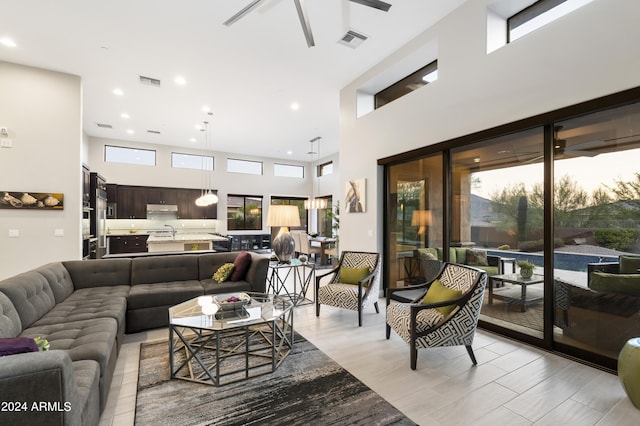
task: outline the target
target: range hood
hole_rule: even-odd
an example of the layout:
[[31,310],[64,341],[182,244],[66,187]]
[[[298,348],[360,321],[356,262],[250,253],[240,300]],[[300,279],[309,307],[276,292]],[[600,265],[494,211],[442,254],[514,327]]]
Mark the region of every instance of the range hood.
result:
[[177,215],[178,207],[177,205],[163,204],[147,204],[147,214],[166,215]]

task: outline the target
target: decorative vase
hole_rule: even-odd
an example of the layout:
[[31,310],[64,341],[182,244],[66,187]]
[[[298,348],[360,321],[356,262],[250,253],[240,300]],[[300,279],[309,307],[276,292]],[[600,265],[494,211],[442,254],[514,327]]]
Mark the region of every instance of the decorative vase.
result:
[[623,387],[627,395],[635,407],[640,409],[640,338],[632,338],[627,341],[620,352],[618,358],[618,376]]
[[533,274],[533,269],[531,268],[521,268],[520,271],[520,275],[524,278],[531,278]]
[[305,255],[303,254],[298,257],[298,258],[300,262],[305,263],[308,261],[308,257]]

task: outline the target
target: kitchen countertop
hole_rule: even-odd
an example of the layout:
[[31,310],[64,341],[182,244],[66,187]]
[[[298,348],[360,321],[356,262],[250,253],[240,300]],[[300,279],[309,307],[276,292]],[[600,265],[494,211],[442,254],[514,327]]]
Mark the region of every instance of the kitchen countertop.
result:
[[161,234],[149,234],[149,238],[147,239],[147,243],[165,243],[186,242],[184,243],[203,241],[227,241],[227,239],[218,235],[198,233],[179,233],[175,234],[175,236],[170,233],[163,233]]

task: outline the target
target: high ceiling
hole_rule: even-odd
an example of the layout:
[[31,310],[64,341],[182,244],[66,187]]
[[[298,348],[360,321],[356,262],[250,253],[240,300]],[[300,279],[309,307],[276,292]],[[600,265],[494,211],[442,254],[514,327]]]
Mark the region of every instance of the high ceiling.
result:
[[[0,60],[79,75],[83,81],[83,128],[89,136],[201,149],[205,147],[205,134],[194,127],[207,119],[210,123],[210,140],[214,150],[249,155],[309,161],[309,140],[320,135],[322,156],[338,151],[339,90],[457,7],[466,0],[386,0],[393,5],[387,13],[346,0],[306,0],[306,10],[316,46],[308,48],[293,0],[264,0],[251,12],[229,27],[222,24],[252,0],[38,0],[0,0],[2,15],[0,39],[11,38],[17,47],[0,46]],[[350,28],[370,37],[355,49],[337,43]],[[141,84],[140,75],[160,80],[160,88]],[[185,79],[183,86],[174,82],[178,75]],[[113,94],[115,88],[122,89],[123,96]],[[202,110],[204,105],[211,109],[210,116]],[[101,128],[96,123],[109,124],[112,128]],[[296,111],[290,107],[293,103],[300,105]]]

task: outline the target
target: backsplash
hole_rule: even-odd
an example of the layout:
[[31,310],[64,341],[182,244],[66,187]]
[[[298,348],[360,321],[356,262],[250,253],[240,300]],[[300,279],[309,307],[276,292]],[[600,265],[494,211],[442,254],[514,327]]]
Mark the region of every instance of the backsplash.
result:
[[106,219],[107,230],[107,234],[149,233],[149,231],[160,230],[164,231],[170,228],[164,225],[172,225],[178,233],[207,233],[224,232],[223,226],[220,220],[212,219],[197,219],[187,220],[183,219],[167,220],[139,219]]

